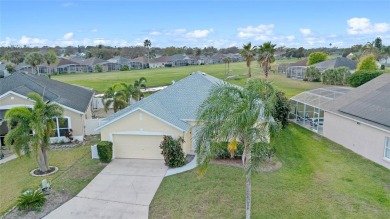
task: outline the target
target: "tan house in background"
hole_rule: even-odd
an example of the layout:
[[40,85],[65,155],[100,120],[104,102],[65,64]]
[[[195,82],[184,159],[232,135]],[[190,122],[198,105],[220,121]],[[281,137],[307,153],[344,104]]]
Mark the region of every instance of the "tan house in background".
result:
[[130,158],[153,159],[163,159],[159,146],[165,134],[176,138],[183,137],[185,141],[183,145],[183,150],[186,154],[195,152],[194,143],[196,128],[196,111],[199,105],[208,97],[210,89],[217,84],[224,83],[223,81],[202,72],[195,72],[187,77],[160,91],[106,118],[103,124],[99,128],[101,135],[101,140],[113,142],[113,158]]
[[390,74],[384,74],[343,95],[327,103],[324,107],[324,120],[323,135],[335,142],[342,145],[360,155],[390,169]]
[[85,119],[92,119],[91,103],[94,92],[92,90],[77,86],[64,83],[44,77],[32,74],[15,73],[10,76],[0,79],[0,136],[2,139],[2,144],[5,134],[9,131],[4,117],[6,111],[15,107],[33,107],[34,103],[26,97],[31,91],[40,94],[47,103],[56,103],[63,107],[64,113],[62,118],[53,118],[57,125],[54,136],[51,139],[52,142],[67,141],[66,137],[64,137],[64,133],[72,128],[73,138],[83,142],[85,131]]

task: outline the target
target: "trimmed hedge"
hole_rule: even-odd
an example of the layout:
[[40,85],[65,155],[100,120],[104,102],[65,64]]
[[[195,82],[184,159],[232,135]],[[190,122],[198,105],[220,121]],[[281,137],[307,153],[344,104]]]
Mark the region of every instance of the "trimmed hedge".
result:
[[382,71],[376,70],[359,70],[361,71],[357,71],[349,77],[349,84],[353,87],[357,87],[377,77],[383,73]]
[[101,162],[108,163],[112,160],[112,142],[108,141],[100,141],[97,145],[97,149],[99,157],[99,159]]

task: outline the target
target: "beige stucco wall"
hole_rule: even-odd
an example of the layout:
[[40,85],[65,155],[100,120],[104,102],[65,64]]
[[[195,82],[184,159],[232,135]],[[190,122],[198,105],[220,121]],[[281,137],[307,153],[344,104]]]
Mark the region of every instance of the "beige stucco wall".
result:
[[1,98],[0,99],[0,107],[4,107],[8,105],[26,105],[30,106],[34,104],[33,102],[25,98],[23,98],[13,94],[8,94]]
[[173,135],[173,138],[184,137],[185,142],[183,145],[183,150],[186,154],[190,152],[191,144],[191,133],[189,132],[185,133],[162,121],[140,110],[132,113],[116,121],[101,129],[101,140],[106,141],[111,141],[110,137],[110,133],[115,134],[113,133],[120,132],[140,132],[140,134],[152,133],[155,132]]
[[324,117],[324,122],[323,135],[333,141],[373,161],[389,169],[390,169],[390,161],[384,158],[385,137],[390,137],[390,133],[388,133],[361,123],[357,125],[357,122],[345,118],[340,116],[325,112]]
[[[64,108],[64,111],[63,116],[66,117],[70,117],[71,121],[71,127],[73,131],[73,136],[84,136],[84,120],[83,115]],[[9,94],[7,95],[6,95],[0,99],[0,108],[9,109],[16,106],[33,106],[34,102],[24,98],[18,96],[13,94]],[[78,138],[78,140],[82,140],[82,138]]]
[[[90,102],[86,111],[84,115],[85,115],[85,119],[92,119],[92,108],[91,104],[92,106],[91,102]],[[92,102],[92,99],[91,100]]]
[[71,121],[71,127],[73,131],[73,136],[84,136],[84,117],[83,115],[67,109],[64,109],[63,117],[70,117]]

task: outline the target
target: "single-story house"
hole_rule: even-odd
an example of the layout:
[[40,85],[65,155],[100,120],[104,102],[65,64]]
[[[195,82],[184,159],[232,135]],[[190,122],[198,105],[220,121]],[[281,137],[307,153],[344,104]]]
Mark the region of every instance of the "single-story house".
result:
[[389,169],[390,169],[390,74],[382,74],[382,75],[339,97],[327,103],[324,107],[324,116],[323,135],[335,142]]
[[313,66],[321,71],[324,71],[328,69],[331,69],[341,67],[345,67],[349,69],[350,71],[354,71],[356,68],[358,63],[356,61],[352,60],[342,57],[337,57],[337,58],[326,60],[322,62],[319,62]]
[[194,152],[194,145],[196,129],[196,110],[204,100],[208,97],[210,89],[215,85],[223,82],[223,81],[202,72],[195,72],[187,77],[171,85],[164,89],[153,94],[106,118],[102,125],[97,128],[101,134],[101,140],[113,142],[113,158],[130,158],[153,159],[163,159],[159,146],[165,134],[176,138],[183,137],[185,141],[183,148],[184,153],[188,154]]
[[90,89],[68,84],[33,74],[15,73],[7,77],[0,79],[0,136],[3,138],[8,130],[6,122],[4,119],[5,112],[14,107],[33,107],[34,103],[26,97],[29,93],[34,92],[44,96],[44,100],[48,103],[56,103],[63,107],[64,111],[62,118],[53,118],[57,125],[54,135],[51,139],[52,142],[67,141],[66,137],[64,137],[64,133],[72,129],[73,138],[83,142],[85,131],[85,119],[92,119],[91,103],[94,92]]

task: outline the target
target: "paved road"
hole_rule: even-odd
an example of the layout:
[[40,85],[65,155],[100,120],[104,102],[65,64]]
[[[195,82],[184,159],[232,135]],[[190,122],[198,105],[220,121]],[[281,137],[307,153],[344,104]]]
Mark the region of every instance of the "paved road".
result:
[[76,196],[55,210],[45,217],[49,219],[66,218],[75,218],[79,219],[86,218],[138,218],[136,219],[148,218],[149,206],[168,168],[164,164],[163,160],[124,159],[115,159],[99,174]]

